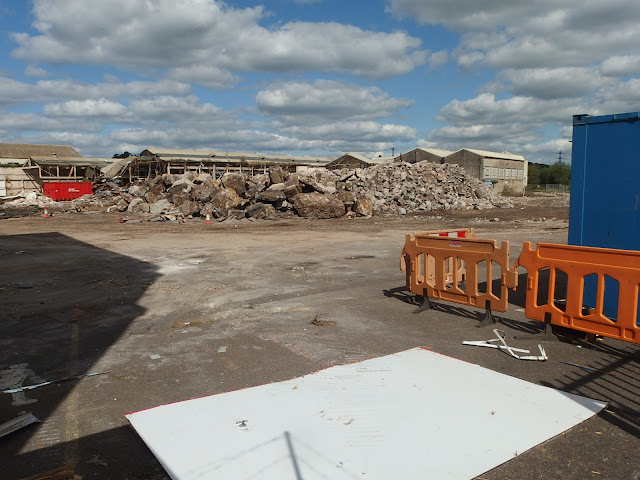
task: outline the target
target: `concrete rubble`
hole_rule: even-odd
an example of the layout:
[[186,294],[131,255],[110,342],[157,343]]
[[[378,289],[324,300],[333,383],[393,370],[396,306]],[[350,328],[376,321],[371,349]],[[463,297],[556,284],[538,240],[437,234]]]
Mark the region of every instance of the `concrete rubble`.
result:
[[61,210],[76,211],[106,210],[152,217],[156,219],[204,217],[208,214],[218,220],[246,218],[250,220],[271,219],[293,216],[324,219],[329,218],[383,215],[404,215],[437,210],[486,209],[496,207],[511,207],[511,201],[493,192],[491,188],[469,175],[458,165],[422,162],[414,164],[402,163],[384,164],[366,169],[344,170],[317,169],[290,174],[277,166],[270,167],[267,173],[254,175],[238,172],[226,173],[219,178],[193,172],[177,175],[166,174],[147,181],[140,181],[125,188],[114,188],[106,183],[97,186],[95,193],[67,202],[53,202],[47,197],[35,193],[5,202],[4,206],[50,206],[55,203]]

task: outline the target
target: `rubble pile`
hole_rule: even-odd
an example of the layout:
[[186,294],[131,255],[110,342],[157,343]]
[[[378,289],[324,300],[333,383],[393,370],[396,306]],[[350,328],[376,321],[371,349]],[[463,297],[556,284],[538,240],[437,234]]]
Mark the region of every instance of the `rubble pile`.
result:
[[308,218],[335,218],[345,216],[400,215],[444,209],[484,209],[509,203],[480,181],[469,176],[463,168],[454,164],[437,164],[421,162],[414,164],[402,163],[384,164],[366,169],[344,170],[317,169],[294,173],[289,173],[275,165],[265,173],[255,175],[239,172],[227,172],[219,178],[213,178],[210,174],[190,172],[180,175],[165,174],[150,180],[138,182],[122,189],[104,184],[96,187],[97,192],[66,203],[70,210],[76,211],[102,209],[155,216],[195,217],[199,216],[220,219],[268,219],[296,215]]
[[403,163],[383,164],[367,170],[346,172],[339,179],[344,185],[344,190],[353,194],[358,199],[364,196],[371,199],[374,212],[378,214],[403,214],[434,210],[483,209],[505,204],[505,198],[497,195],[488,186],[476,179],[469,176],[463,168],[455,164],[436,164],[425,162],[420,162],[413,164]]

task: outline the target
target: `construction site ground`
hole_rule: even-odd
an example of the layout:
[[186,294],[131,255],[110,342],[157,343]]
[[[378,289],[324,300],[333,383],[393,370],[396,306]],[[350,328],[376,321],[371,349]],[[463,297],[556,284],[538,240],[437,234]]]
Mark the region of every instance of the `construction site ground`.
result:
[[[431,212],[422,216],[320,220],[239,221],[204,224],[202,217],[179,224],[163,222],[119,223],[120,213],[58,213],[43,219],[41,212],[5,211],[0,222],[0,376],[4,389],[66,379],[18,394],[0,394],[0,423],[30,411],[42,421],[0,438],[1,478],[20,479],[68,464],[83,479],[161,479],[169,477],[124,417],[127,413],[159,405],[293,378],[335,365],[351,363],[421,346],[541,385],[609,402],[606,411],[525,453],[514,451],[512,460],[480,476],[486,479],[640,479],[640,349],[632,344],[609,339],[588,343],[578,338],[559,341],[512,339],[514,335],[537,332],[542,324],[525,318],[523,307],[525,270],[520,271],[520,288],[511,294],[508,312],[494,314],[511,345],[536,351],[541,342],[549,358],[547,362],[520,361],[498,350],[463,345],[462,341],[492,339],[492,327],[477,328],[484,310],[436,301],[433,309],[416,315],[412,296],[403,290],[405,276],[398,269],[405,233],[433,229],[475,227],[478,237],[510,242],[513,264],[524,241],[567,243],[568,201],[558,197],[517,198],[514,207],[477,211]],[[451,463],[464,452],[451,451]],[[522,435],[515,423],[512,435]]]

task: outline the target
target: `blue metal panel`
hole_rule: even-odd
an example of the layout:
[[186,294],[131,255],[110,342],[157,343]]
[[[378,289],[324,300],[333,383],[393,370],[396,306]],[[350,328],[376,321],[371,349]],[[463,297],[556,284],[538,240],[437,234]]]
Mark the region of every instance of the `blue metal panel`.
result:
[[[569,230],[569,244],[630,250],[640,250],[640,112],[600,116],[574,115],[573,130],[571,194]],[[615,285],[606,289],[605,311],[612,319],[617,313],[617,289]],[[585,284],[585,305],[595,306],[595,282]]]

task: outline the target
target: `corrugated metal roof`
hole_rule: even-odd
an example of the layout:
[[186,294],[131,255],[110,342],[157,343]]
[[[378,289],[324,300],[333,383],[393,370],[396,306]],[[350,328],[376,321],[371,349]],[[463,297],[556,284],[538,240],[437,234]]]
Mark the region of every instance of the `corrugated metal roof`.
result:
[[20,158],[0,158],[0,165],[17,165],[21,166],[25,165],[28,161],[28,159]]
[[487,151],[476,149],[463,148],[457,151],[465,150],[474,153],[483,157],[488,157],[492,158],[512,160],[525,161],[525,159],[523,156],[509,153],[505,152],[502,153],[498,152]]
[[0,158],[25,159],[35,156],[53,156],[54,154],[60,157],[66,157],[83,158],[71,145],[47,145],[29,144],[7,143],[0,143]]
[[354,158],[370,164],[374,163],[371,159],[363,155],[356,153],[347,153],[340,157],[341,158],[346,156],[350,156]]
[[389,163],[393,163],[396,157],[388,156],[379,156],[377,157],[373,157],[372,159],[368,160],[368,163],[377,165],[380,164]]
[[266,154],[255,152],[233,152],[209,150],[189,150],[158,148],[151,147],[146,150],[165,160],[177,159],[192,160],[200,160],[209,159],[221,161],[238,161],[242,160],[253,161],[260,161],[289,163],[310,164],[325,164],[333,160],[325,157]]
[[31,162],[40,165],[49,165],[72,166],[93,166],[100,167],[109,165],[114,161],[110,159],[75,157],[63,157],[59,156],[55,157],[47,156],[31,156],[30,158]]
[[417,149],[421,150],[428,153],[441,157],[445,157],[449,155],[454,152],[448,150],[433,148],[417,147]]

